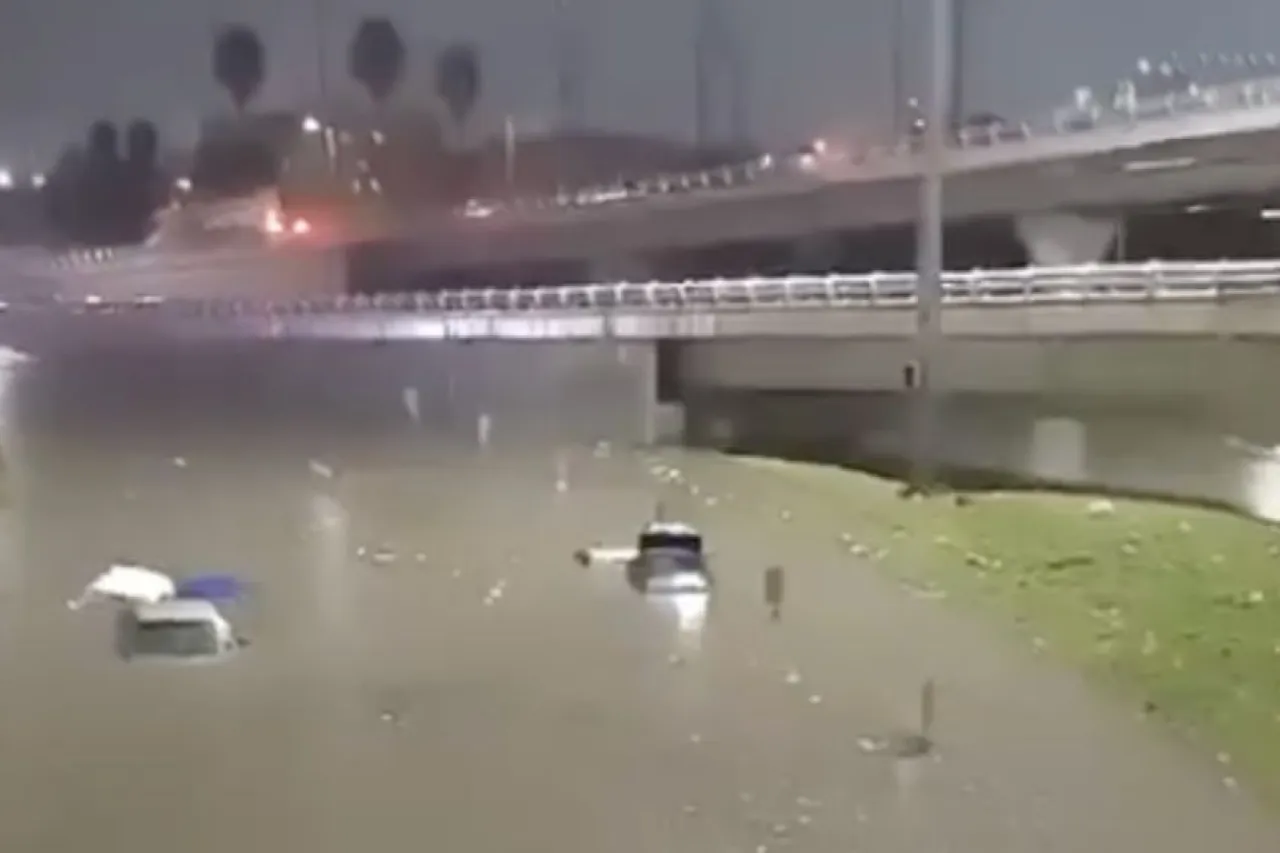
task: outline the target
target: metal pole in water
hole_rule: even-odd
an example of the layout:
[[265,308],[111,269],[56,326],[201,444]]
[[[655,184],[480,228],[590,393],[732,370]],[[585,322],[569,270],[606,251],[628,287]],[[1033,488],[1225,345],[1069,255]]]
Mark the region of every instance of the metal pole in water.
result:
[[933,484],[936,464],[934,443],[937,430],[937,407],[934,392],[933,369],[942,335],[941,312],[943,291],[944,237],[943,184],[947,163],[952,65],[951,61],[953,0],[931,0],[929,51],[929,84],[918,224],[915,359],[912,405],[911,488],[917,492],[928,491]]

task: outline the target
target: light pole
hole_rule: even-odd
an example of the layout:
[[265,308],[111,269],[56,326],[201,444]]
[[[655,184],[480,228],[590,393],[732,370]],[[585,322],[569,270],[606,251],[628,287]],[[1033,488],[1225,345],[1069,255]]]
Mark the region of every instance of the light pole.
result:
[[915,359],[911,420],[911,491],[926,492],[933,486],[936,472],[935,441],[938,420],[933,371],[942,337],[941,314],[943,292],[944,236],[943,184],[947,163],[952,67],[951,56],[954,29],[952,0],[931,0],[928,48],[928,86],[918,227]]
[[891,140],[895,145],[902,141],[909,129],[905,116],[906,101],[905,38],[905,0],[890,0],[892,4],[891,63],[892,112],[893,124]]
[[316,53],[315,57],[319,105],[319,117],[322,128],[320,136],[321,143],[324,147],[326,165],[330,178],[336,180],[339,172],[338,158],[339,154],[337,132],[334,127],[329,94],[327,43],[326,42],[329,18],[326,0],[312,0],[312,10],[316,41]]

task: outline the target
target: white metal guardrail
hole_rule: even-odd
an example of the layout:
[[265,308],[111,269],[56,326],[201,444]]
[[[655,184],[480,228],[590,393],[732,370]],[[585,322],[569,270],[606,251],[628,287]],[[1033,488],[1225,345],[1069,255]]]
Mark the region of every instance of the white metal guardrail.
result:
[[[914,305],[916,298],[915,273],[872,273],[857,275],[760,277],[639,283],[626,282],[501,289],[479,289],[305,298],[286,301],[168,298],[159,293],[116,302],[96,296],[0,303],[0,308],[10,311],[59,309],[86,312],[159,311],[189,317],[354,315],[368,312],[406,314],[622,314],[813,310],[870,310]],[[1280,294],[1280,259],[1254,261],[1160,262],[947,272],[944,277],[944,303],[953,306],[992,307],[1044,304],[1081,304],[1150,301],[1211,301],[1237,296]]]

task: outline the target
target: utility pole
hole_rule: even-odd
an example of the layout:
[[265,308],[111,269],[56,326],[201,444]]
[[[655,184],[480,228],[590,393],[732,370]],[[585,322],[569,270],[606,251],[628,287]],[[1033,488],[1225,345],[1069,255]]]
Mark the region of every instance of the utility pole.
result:
[[327,47],[328,8],[325,0],[312,0],[312,10],[315,33],[317,88],[318,92],[320,120],[322,128],[321,139],[324,146],[327,165],[331,177],[336,179],[339,171],[339,155],[337,135],[333,125],[329,89]]
[[905,0],[890,0],[892,4],[891,59],[891,87],[893,127],[892,140],[896,144],[907,136],[909,129],[906,111],[907,99],[906,89],[905,44],[906,33],[905,18]]
[[949,59],[950,67],[949,104],[948,115],[952,132],[958,132],[966,120],[965,85],[967,66],[967,42],[968,36],[966,30],[969,14],[969,0],[952,0],[950,45],[951,49]]
[[926,492],[933,487],[936,474],[935,443],[938,417],[933,372],[942,338],[941,313],[943,299],[944,233],[943,183],[947,165],[950,106],[953,66],[950,54],[953,43],[953,0],[931,0],[928,48],[929,61],[923,172],[921,182],[918,233],[915,360],[912,406],[911,486],[913,491]]
[[587,58],[582,29],[572,0],[556,0],[556,81],[557,117],[561,131],[578,131],[584,128],[586,120],[586,90]]
[[[746,142],[750,135],[749,100],[747,89],[747,58],[722,0],[698,0],[695,23],[694,43],[695,135],[699,146],[705,146],[727,141],[738,143]],[[722,98],[728,101],[722,108]]]

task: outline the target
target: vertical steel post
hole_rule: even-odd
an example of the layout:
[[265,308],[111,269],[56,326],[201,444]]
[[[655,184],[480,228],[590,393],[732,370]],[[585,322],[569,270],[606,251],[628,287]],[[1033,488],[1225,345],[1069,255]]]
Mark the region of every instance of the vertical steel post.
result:
[[933,486],[936,473],[936,439],[938,415],[933,373],[942,336],[941,313],[943,292],[944,242],[943,182],[947,164],[952,66],[950,54],[953,43],[952,0],[932,0],[929,31],[929,85],[920,194],[918,233],[915,359],[911,440],[911,485],[915,491],[927,491]]

